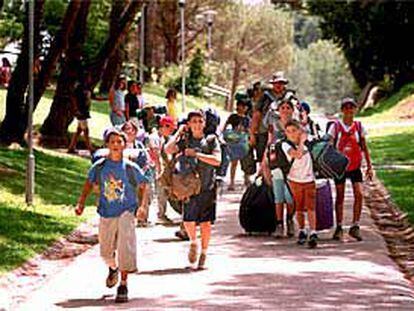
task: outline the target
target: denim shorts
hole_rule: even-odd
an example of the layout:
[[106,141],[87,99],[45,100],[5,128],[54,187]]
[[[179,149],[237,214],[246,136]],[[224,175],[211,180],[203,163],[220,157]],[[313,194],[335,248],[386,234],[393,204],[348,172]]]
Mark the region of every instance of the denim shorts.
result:
[[279,169],[272,171],[272,186],[275,202],[277,204],[285,203],[292,204],[293,204],[293,199],[287,184],[283,178],[283,175]]

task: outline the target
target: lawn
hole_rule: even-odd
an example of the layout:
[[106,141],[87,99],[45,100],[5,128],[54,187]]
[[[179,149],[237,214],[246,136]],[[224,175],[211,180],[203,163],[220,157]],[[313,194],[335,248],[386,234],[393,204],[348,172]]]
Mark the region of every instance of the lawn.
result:
[[0,147],[0,254],[0,274],[17,267],[36,254],[44,250],[60,237],[69,233],[81,222],[95,214],[93,196],[87,202],[89,207],[84,217],[75,217],[73,207],[76,203],[89,165],[89,161],[68,156],[61,156],[51,152],[45,153],[39,151],[35,152],[36,160],[36,185],[35,189],[36,197],[33,207],[26,207],[24,200],[25,186],[25,167],[27,152],[23,150],[10,150]]
[[[109,115],[109,104],[108,100],[98,101],[93,100],[91,109],[90,132],[90,136],[95,139],[100,140],[102,139],[102,133],[106,127],[110,126]],[[48,114],[53,97],[53,91],[48,90],[43,97],[34,113],[34,125],[38,127],[42,124]],[[145,86],[143,90],[144,98],[149,102],[155,104],[165,104],[166,101],[165,97],[166,89],[159,85],[150,84]],[[192,96],[186,96],[186,112],[193,109],[202,108],[210,105],[219,109],[220,101],[216,98],[209,100]],[[4,118],[6,107],[6,90],[0,88],[0,122]],[[73,132],[76,128],[76,122],[72,122],[71,126],[69,127],[69,131]],[[178,104],[181,109],[181,97],[178,93]]]
[[[386,134],[382,136],[377,136],[370,139],[370,147],[372,154],[374,165],[377,166],[376,171],[378,176],[390,192],[393,201],[403,210],[409,214],[410,221],[414,224],[414,198],[413,194],[414,190],[414,150],[413,146],[414,140],[414,128],[400,128],[398,134]],[[380,167],[386,164],[408,165],[403,169],[385,169]]]

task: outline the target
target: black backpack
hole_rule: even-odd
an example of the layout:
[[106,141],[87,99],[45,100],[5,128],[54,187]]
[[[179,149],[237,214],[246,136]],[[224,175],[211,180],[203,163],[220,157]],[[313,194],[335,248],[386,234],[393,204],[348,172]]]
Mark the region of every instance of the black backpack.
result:
[[288,160],[286,155],[282,148],[282,144],[285,142],[292,146],[292,147],[296,149],[296,146],[290,141],[286,139],[284,140],[280,140],[274,144],[269,145],[267,154],[269,166],[271,170],[278,168],[282,170],[284,176],[286,177],[289,173],[291,167],[293,163],[294,159],[290,161]]

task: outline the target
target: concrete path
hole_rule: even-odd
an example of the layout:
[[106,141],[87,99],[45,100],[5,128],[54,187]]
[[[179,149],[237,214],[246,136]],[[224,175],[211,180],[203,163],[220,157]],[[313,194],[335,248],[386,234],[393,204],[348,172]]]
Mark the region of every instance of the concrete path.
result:
[[[159,226],[137,230],[140,274],[131,275],[129,284],[130,302],[121,306],[114,303],[115,289],[105,288],[106,268],[100,259],[98,246],[94,247],[68,264],[65,268],[50,278],[43,287],[32,293],[25,303],[15,306],[12,310],[46,310],[78,308],[96,310],[132,309],[137,310],[326,310],[414,310],[414,292],[396,266],[386,254],[385,244],[380,236],[376,233],[368,213],[364,211],[362,225],[364,242],[353,242],[346,236],[343,243],[330,241],[331,232],[322,233],[319,248],[312,250],[298,246],[293,239],[276,240],[272,237],[262,236],[251,237],[244,235],[238,223],[238,208],[242,190],[221,196],[218,208],[218,220],[215,226],[208,261],[208,270],[193,273],[186,269],[187,243],[174,239],[175,228]],[[347,213],[350,220],[350,209],[348,205]]]

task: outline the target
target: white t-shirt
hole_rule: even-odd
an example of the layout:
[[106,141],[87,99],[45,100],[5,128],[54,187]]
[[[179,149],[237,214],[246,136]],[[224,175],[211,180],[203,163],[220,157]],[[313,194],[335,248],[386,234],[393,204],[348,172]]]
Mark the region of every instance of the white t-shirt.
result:
[[[315,176],[313,170],[312,158],[306,146],[304,146],[305,153],[299,160],[298,158],[294,159],[292,166],[289,173],[287,177],[288,180],[299,183],[307,183],[315,181]],[[292,161],[292,157],[288,153],[291,148],[294,148],[289,144],[283,141],[282,145],[282,149],[286,155],[289,162]]]
[[[336,125],[334,124],[332,125],[331,125],[328,131],[328,133],[331,137],[335,138],[337,134],[336,131]],[[349,131],[352,125],[350,126],[346,125],[342,120],[339,120],[339,122],[343,127],[346,132],[350,132]],[[363,125],[361,123],[361,131],[362,137],[366,137],[367,136],[367,132]],[[359,144],[360,140],[360,139],[358,131],[355,131],[355,133],[356,139]],[[339,141],[340,136],[336,137],[338,138],[337,141]],[[340,133],[339,131],[338,135]]]

